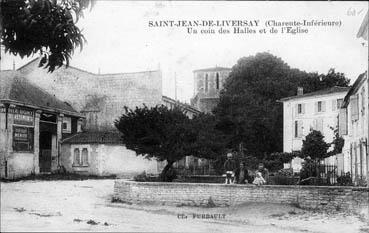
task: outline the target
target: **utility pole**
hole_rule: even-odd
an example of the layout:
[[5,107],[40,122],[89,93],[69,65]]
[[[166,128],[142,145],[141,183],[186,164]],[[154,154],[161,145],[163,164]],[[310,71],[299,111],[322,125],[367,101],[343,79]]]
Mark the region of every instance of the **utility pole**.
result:
[[176,73],[174,73],[174,78],[175,92],[175,100],[177,100],[177,82]]

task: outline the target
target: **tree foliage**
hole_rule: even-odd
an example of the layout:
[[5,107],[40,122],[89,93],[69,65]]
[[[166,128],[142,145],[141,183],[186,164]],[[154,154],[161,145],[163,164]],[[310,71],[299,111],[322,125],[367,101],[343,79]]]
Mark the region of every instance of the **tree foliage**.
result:
[[266,168],[273,172],[283,169],[285,163],[289,163],[292,159],[298,157],[302,157],[302,156],[300,151],[295,151],[293,152],[275,152],[268,155],[263,158],[263,162]]
[[126,113],[121,116],[115,123],[116,128],[123,134],[122,138],[125,145],[128,149],[135,151],[137,155],[141,155],[148,159],[154,158],[160,161],[167,161],[167,164],[163,170],[161,176],[162,180],[166,181],[167,173],[173,163],[183,158],[183,157],[192,155],[197,157],[214,159],[222,152],[223,148],[221,134],[217,133],[214,127],[215,123],[213,116],[202,114],[190,120],[181,109],[177,108],[169,109],[164,106],[158,106],[150,108],[145,106],[142,108],[135,107],[134,111],[125,107]]
[[327,152],[327,151],[330,146],[330,144],[329,144],[324,141],[324,137],[321,132],[316,130],[312,130],[305,138],[303,141],[301,152],[302,157],[305,158],[309,157],[315,161],[319,161],[325,158],[330,156]]
[[342,73],[338,73],[331,69],[327,75],[314,73],[309,73],[292,68],[280,58],[268,53],[259,53],[254,56],[244,57],[238,60],[237,64],[233,67],[231,72],[220,95],[220,100],[218,105],[213,111],[219,121],[217,125],[220,130],[227,135],[228,143],[227,147],[235,149],[242,143],[246,154],[251,155],[262,161],[265,156],[275,152],[282,151],[283,139],[283,105],[277,102],[280,98],[296,95],[297,87],[303,87],[305,93],[311,92],[333,86],[348,86],[348,81]]
[[1,10],[1,42],[5,48],[5,52],[22,57],[26,56],[28,57],[39,52],[42,57],[39,66],[45,66],[50,72],[54,71],[56,67],[60,67],[65,62],[67,66],[75,48],[80,47],[82,50],[85,39],[81,31],[76,25],[77,21],[83,14],[83,10],[93,5],[93,0],[63,0],[59,1],[55,0],[3,0],[0,2]]

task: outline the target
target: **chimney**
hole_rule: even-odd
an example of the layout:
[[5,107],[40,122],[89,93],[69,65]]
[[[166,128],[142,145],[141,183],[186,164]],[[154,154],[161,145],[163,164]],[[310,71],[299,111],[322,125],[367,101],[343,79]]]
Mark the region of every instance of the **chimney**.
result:
[[297,95],[299,96],[304,94],[303,91],[303,87],[297,87]]

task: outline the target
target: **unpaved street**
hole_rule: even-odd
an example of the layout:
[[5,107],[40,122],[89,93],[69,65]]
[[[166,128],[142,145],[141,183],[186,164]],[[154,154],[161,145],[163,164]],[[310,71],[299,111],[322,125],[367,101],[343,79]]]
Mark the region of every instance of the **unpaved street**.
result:
[[[11,183],[1,183],[1,231],[128,231],[193,232],[271,232],[275,233],[284,232],[369,232],[369,227],[364,220],[354,216],[341,214],[337,215],[309,212],[288,206],[251,203],[236,207],[222,208],[206,208],[130,205],[110,202],[113,190],[114,180],[87,180],[83,181],[23,181]],[[224,214],[226,219],[193,219],[193,214]],[[187,219],[178,218],[178,214],[186,215]]]

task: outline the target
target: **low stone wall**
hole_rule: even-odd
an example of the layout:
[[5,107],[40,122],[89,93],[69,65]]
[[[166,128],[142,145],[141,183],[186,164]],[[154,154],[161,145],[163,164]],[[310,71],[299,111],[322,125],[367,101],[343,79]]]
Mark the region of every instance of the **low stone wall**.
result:
[[152,182],[138,182],[123,180],[116,180],[114,188],[114,199],[119,201],[131,203],[153,203],[182,206],[181,205],[197,206],[209,204],[209,198],[211,203],[217,206],[228,206],[251,202],[278,203],[292,204],[302,208],[334,210],[349,210],[369,216],[369,188],[359,187],[329,186],[309,186],[275,185],[256,186],[252,185],[237,185],[193,183],[174,183]]

